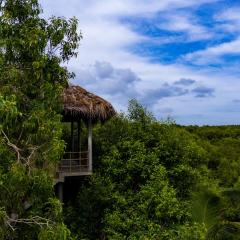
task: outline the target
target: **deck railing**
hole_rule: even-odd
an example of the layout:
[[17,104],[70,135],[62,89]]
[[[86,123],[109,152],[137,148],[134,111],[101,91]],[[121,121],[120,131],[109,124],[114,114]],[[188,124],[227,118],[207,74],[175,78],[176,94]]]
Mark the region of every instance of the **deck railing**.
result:
[[89,170],[89,155],[88,151],[83,151],[85,152],[65,152],[63,157],[59,165],[58,170],[59,173],[77,173],[88,172]]

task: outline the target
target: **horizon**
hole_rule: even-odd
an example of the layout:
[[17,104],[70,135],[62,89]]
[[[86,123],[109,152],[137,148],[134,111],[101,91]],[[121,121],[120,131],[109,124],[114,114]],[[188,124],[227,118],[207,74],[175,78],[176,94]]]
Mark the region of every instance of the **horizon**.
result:
[[230,1],[210,0],[164,0],[160,2],[155,0],[129,0],[118,1],[112,0],[100,1],[94,0],[86,1],[72,0],[46,1],[40,0],[44,13],[44,18],[52,15],[70,17],[76,16],[79,21],[79,29],[83,34],[83,38],[80,44],[78,57],[70,61],[68,65],[69,70],[75,72],[76,76],[72,82],[81,86],[103,97],[112,103],[116,109],[126,111],[128,100],[134,98],[149,109],[159,119],[165,119],[170,116],[180,125],[238,125],[240,117],[240,98],[238,94],[240,87],[239,79],[240,31],[240,4],[234,4]]

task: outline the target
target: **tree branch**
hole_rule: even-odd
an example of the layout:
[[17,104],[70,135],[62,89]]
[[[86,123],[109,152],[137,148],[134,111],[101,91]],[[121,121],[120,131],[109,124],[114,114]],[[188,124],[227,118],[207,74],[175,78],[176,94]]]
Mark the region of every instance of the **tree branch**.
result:
[[5,222],[13,231],[15,230],[14,225],[15,224],[21,223],[29,225],[37,225],[41,228],[45,226],[49,227],[50,223],[52,225],[56,223],[54,222],[49,219],[38,216],[35,216],[31,218],[19,218],[17,219],[11,218],[8,216],[6,216],[6,222]]
[[7,145],[11,147],[15,151],[17,155],[17,160],[19,164],[20,162],[21,156],[20,151],[22,150],[15,145],[16,144],[11,143],[9,139],[3,130],[1,130],[1,131],[4,136],[4,137],[7,141]]

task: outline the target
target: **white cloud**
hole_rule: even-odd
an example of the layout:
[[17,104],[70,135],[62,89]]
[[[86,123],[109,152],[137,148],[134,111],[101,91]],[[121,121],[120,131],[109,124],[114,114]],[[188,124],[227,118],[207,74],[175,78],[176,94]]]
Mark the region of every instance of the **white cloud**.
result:
[[138,76],[131,70],[127,68],[126,69],[118,68],[113,67],[109,62],[98,62],[100,61],[94,63],[94,65],[83,68],[78,69],[79,76],[77,80],[78,83],[86,88],[90,91],[94,92],[104,97],[109,98],[115,102],[118,102],[118,106],[122,108],[127,105],[128,100],[132,98],[136,98],[139,94],[136,89],[136,86],[140,80]]
[[130,16],[146,14],[146,15],[154,13],[161,11],[166,11],[187,7],[195,7],[204,3],[211,3],[219,1],[219,0],[163,0],[162,1],[156,0],[100,0],[87,0],[89,1],[81,0],[68,0],[48,1],[40,0],[40,2],[44,8],[47,15],[58,14],[56,15],[73,16],[71,15],[80,16],[87,16],[91,17],[98,16],[106,17],[112,16],[116,17],[121,16]]
[[[198,123],[205,121],[213,122],[207,113],[214,113],[215,109],[238,95],[240,84],[237,77],[232,75],[227,72],[219,72],[206,67],[200,70],[194,69],[186,65],[178,64],[169,64],[153,63],[147,58],[132,53],[128,47],[147,41],[157,41],[142,36],[121,22],[118,18],[129,16],[143,16],[149,18],[160,12],[163,16],[180,8],[191,7],[195,7],[203,3],[210,3],[218,0],[121,0],[69,0],[45,1],[41,0],[45,12],[45,16],[56,15],[64,16],[68,17],[75,16],[79,19],[79,27],[82,31],[84,37],[80,45],[78,58],[70,61],[69,66],[76,74],[75,84],[79,84],[111,101],[117,109],[125,109],[128,98],[138,96],[142,98],[150,91],[160,89],[165,82],[172,84],[182,78],[196,80],[201,85],[216,89],[215,93],[216,97],[208,99],[197,99],[188,94],[179,96],[167,97],[161,99],[155,98],[152,108],[157,116],[162,117],[158,113],[167,112],[179,117],[177,119],[182,123],[187,122],[186,116],[203,114],[207,119],[198,119]],[[190,16],[172,15],[169,23],[173,30],[177,30],[188,34],[189,39],[203,39],[207,37],[205,28],[198,24],[196,20],[192,20]],[[236,50],[239,43],[238,42],[233,46],[216,46],[216,48],[210,49],[187,56],[191,61],[204,60],[205,57],[210,56],[215,57],[219,56],[219,52],[224,52]],[[158,44],[170,40],[168,39],[160,39]]]
[[230,7],[219,13],[214,16],[214,19],[218,22],[218,26],[217,26],[220,31],[225,31],[229,33],[239,33],[240,31],[239,24],[240,26],[240,16],[239,11],[240,13],[240,7]]
[[209,39],[213,37],[214,33],[209,32],[209,29],[199,24],[196,18],[192,15],[185,12],[179,12],[181,13],[174,12],[170,14],[165,16],[165,20],[160,24],[158,26],[159,28],[169,30],[167,31],[181,32],[185,33],[188,41],[204,40]]
[[191,61],[195,63],[196,64],[203,64],[216,63],[220,63],[222,62],[221,57],[222,56],[231,54],[236,55],[240,54],[240,38],[237,39],[230,42],[223,43],[216,46],[210,47],[204,50],[194,52],[186,55],[185,58],[187,61]]
[[238,21],[238,22],[240,21],[240,17],[239,13],[240,11],[240,7],[231,7],[229,8],[224,10],[224,11],[219,14],[215,15],[215,19],[219,21]]

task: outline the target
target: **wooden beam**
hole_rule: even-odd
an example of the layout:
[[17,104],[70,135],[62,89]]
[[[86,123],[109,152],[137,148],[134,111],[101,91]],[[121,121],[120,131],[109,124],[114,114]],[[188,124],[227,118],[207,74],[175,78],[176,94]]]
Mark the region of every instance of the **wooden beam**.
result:
[[63,202],[63,184],[64,183],[60,182],[58,184],[58,197],[61,202]]
[[89,172],[92,172],[92,123],[91,118],[88,123],[88,162],[89,166],[88,168]]
[[72,120],[71,122],[71,152],[74,152],[74,138],[73,134],[74,128],[74,124]]
[[81,151],[80,140],[81,135],[80,137],[81,127],[81,120],[79,120],[78,123],[78,133],[77,140],[78,138],[77,142],[78,146],[77,144],[77,151],[80,152]]

